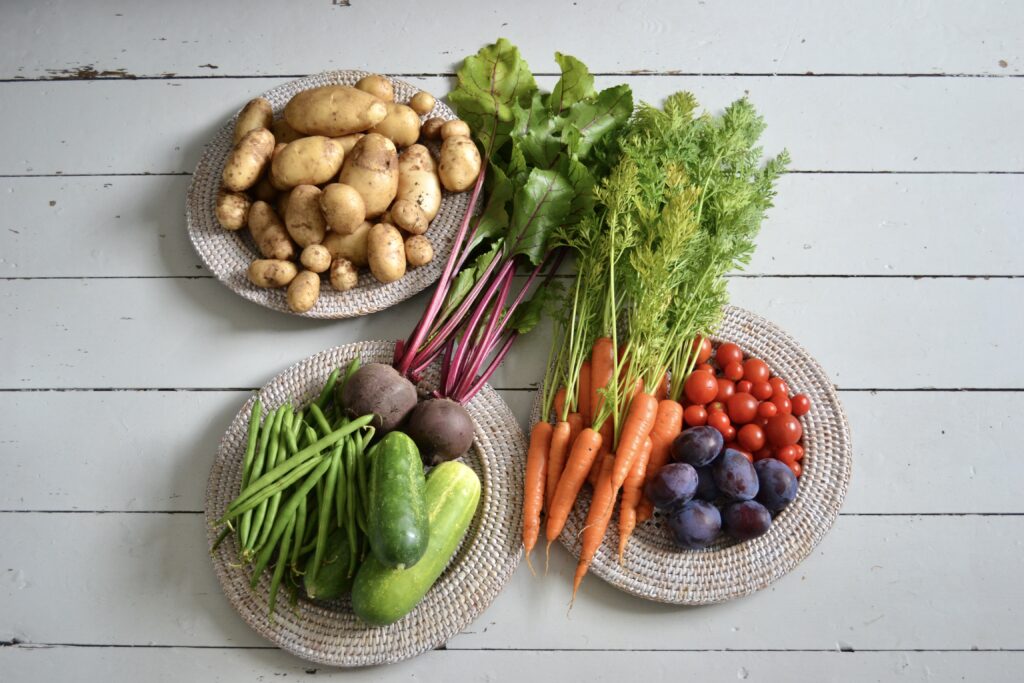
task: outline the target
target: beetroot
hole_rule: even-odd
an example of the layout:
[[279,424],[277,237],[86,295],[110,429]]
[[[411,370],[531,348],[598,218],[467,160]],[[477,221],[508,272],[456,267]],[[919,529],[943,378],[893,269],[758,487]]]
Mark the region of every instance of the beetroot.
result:
[[341,403],[352,417],[374,414],[375,418],[372,424],[379,432],[384,433],[394,430],[402,423],[416,405],[418,396],[414,385],[389,365],[377,363],[370,363],[359,368],[346,383],[341,393]]
[[472,419],[461,404],[446,398],[436,398],[420,402],[411,413],[405,431],[416,443],[425,461],[435,464],[456,458],[464,454],[472,444],[474,436],[474,427]]

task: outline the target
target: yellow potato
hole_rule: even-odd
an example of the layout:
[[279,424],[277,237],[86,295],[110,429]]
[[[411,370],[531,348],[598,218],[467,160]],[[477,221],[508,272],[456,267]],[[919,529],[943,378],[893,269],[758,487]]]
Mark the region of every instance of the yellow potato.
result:
[[303,249],[300,256],[300,263],[308,270],[317,273],[322,273],[326,271],[330,268],[332,260],[331,253],[326,247],[321,244],[311,244]]
[[450,121],[446,121],[441,127],[440,132],[441,139],[446,140],[452,137],[471,137],[471,132],[469,126],[463,120],[455,119]]
[[318,300],[321,280],[319,275],[307,270],[303,270],[289,283],[286,296],[288,305],[293,312],[303,313],[311,310]]
[[257,183],[274,150],[274,138],[272,133],[264,128],[258,128],[247,132],[234,147],[229,155],[224,167],[222,178],[224,187],[235,192],[241,192],[248,189]]
[[290,143],[274,155],[271,165],[272,181],[282,189],[290,189],[300,184],[318,185],[329,181],[338,171],[343,161],[344,153],[341,144],[330,138],[322,136],[308,136]]
[[273,121],[271,129],[275,137],[275,141],[279,144],[283,143],[286,144],[294,141],[304,136],[290,126],[284,118]]
[[372,225],[368,222],[363,222],[351,235],[343,235],[329,230],[322,243],[330,252],[332,259],[344,258],[359,267],[366,267],[368,263],[367,250],[368,235]]
[[267,259],[290,260],[295,257],[295,248],[284,225],[268,203],[256,200],[252,205],[249,212],[248,221],[249,228],[254,241],[261,254]]
[[422,124],[420,132],[421,136],[421,139],[430,140],[439,140],[441,137],[441,130],[446,121],[439,117],[435,117],[429,119]]
[[394,102],[394,91],[392,83],[384,76],[376,74],[363,77],[355,84],[355,88],[371,94],[385,102]]
[[438,172],[442,185],[448,190],[454,192],[462,192],[473,186],[481,170],[481,158],[475,143],[468,137],[455,136],[445,139],[440,151],[440,162],[438,166]]
[[376,224],[370,229],[367,240],[367,255],[371,273],[377,280],[383,283],[389,283],[397,280],[404,276],[406,268],[406,259],[404,245],[401,234],[396,227],[384,224]]
[[416,112],[408,106],[402,104],[386,103],[388,113],[386,118],[372,128],[370,132],[380,134],[392,140],[397,147],[406,147],[415,143],[419,137],[420,127],[420,119]]
[[342,291],[347,291],[354,288],[358,283],[358,271],[355,265],[347,259],[341,258],[337,258],[331,263],[330,270],[330,283],[335,290]]
[[387,224],[391,225],[395,225],[392,215],[391,209],[389,209],[380,215],[374,222]]
[[[288,143],[278,142],[275,146],[266,173],[264,177],[275,191],[287,193],[291,188],[280,184],[275,178],[272,172],[273,162],[287,146]],[[284,212],[279,212],[282,216]]]
[[233,141],[236,145],[249,131],[259,128],[271,129],[273,121],[273,112],[272,107],[268,100],[258,97],[248,102],[238,115],[233,134]]
[[333,183],[325,186],[320,197],[320,204],[327,223],[331,230],[341,234],[350,234],[366,220],[366,206],[360,194],[351,186],[341,183]]
[[285,226],[290,236],[299,246],[304,247],[322,242],[326,233],[327,225],[320,207],[321,190],[313,185],[299,185],[292,190],[289,196],[285,217]]
[[395,201],[390,210],[391,218],[394,220],[392,224],[413,235],[423,234],[429,227],[428,221],[425,214],[416,203],[406,199],[399,199]]
[[381,121],[388,115],[385,103],[373,95],[358,89],[341,85],[327,85],[299,92],[284,107],[284,118],[292,128],[304,134],[337,137],[367,130]]
[[218,221],[222,227],[228,230],[238,230],[246,226],[251,202],[247,195],[243,193],[236,193],[222,189],[218,191],[216,202],[216,214]]
[[398,165],[399,180],[395,200],[408,200],[419,206],[428,222],[434,219],[439,210],[442,198],[441,187],[436,164],[428,149],[424,145],[417,144],[409,147],[399,156]]
[[414,110],[417,115],[422,116],[426,115],[432,111],[436,102],[434,97],[429,92],[421,91],[412,96],[409,102],[409,106]]
[[415,268],[422,266],[430,262],[433,258],[433,250],[432,245],[426,236],[420,234],[408,237],[405,241],[405,255],[408,266]]
[[254,199],[268,202],[272,202],[277,199],[278,191],[273,185],[268,174],[264,174],[261,178],[249,191],[249,195]]
[[265,259],[253,260],[248,270],[248,278],[254,285],[264,288],[278,288],[287,286],[296,277],[298,270],[295,264],[287,260]]
[[370,133],[358,141],[350,154],[342,165],[339,181],[354,188],[364,199],[366,218],[377,217],[386,210],[396,196],[398,183],[398,157],[394,142],[379,134]]
[[355,133],[348,135],[334,138],[337,142],[341,144],[345,155],[349,155],[355,145],[364,135],[364,133]]

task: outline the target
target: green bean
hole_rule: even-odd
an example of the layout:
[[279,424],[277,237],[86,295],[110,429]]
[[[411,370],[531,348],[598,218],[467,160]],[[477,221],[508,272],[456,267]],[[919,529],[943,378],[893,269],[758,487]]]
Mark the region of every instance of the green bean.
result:
[[315,429],[314,429],[306,423],[304,421],[304,434],[303,441],[304,445],[303,448],[311,444],[316,442],[317,436]]
[[233,507],[237,507],[248,498],[258,493],[263,489],[277,481],[287,472],[315,458],[326,448],[333,445],[349,434],[366,425],[374,417],[370,415],[361,417],[321,438],[312,444],[302,449],[292,457],[277,465],[251,483],[229,506],[229,512]]
[[[265,419],[260,433],[259,444],[250,475],[250,479],[254,477],[259,477],[263,472],[265,458],[269,440],[270,426],[275,418],[278,409],[269,413]],[[242,519],[239,525],[241,547],[244,549],[249,547],[251,525],[253,513],[249,511]],[[240,497],[244,492],[244,488],[239,495]]]
[[242,485],[240,489],[244,489],[250,478],[256,449],[262,414],[262,405],[260,399],[256,396],[251,410],[248,431],[247,445],[243,461]]
[[328,401],[331,397],[340,373],[340,368],[336,368],[329,376],[319,396],[314,403],[321,409],[325,408]]
[[338,477],[336,483],[335,503],[336,523],[337,527],[343,527],[346,514],[347,487],[347,470],[346,463],[349,458],[348,452],[354,447],[354,440],[350,438],[343,441],[343,453],[339,460]]
[[369,497],[367,494],[369,489],[368,487],[370,464],[370,457],[375,451],[375,447],[368,450],[364,450],[357,452],[358,464],[358,485],[361,492],[361,510],[364,516],[364,521],[368,514]]
[[[350,449],[346,455],[346,471],[349,473],[347,477],[347,498],[346,503],[347,511],[346,529],[349,540],[350,548],[355,549],[357,546],[356,496],[355,455],[354,449]],[[350,560],[348,576],[353,576],[356,569],[356,552],[350,554]]]
[[280,545],[277,563],[271,580],[269,596],[269,615],[272,616],[275,608],[277,595],[281,581],[283,577],[289,554],[289,548],[294,527],[296,522],[294,516],[289,522]]
[[281,430],[287,450],[288,456],[294,456],[299,450],[297,443],[296,434],[301,423],[301,417],[299,413],[289,415],[290,423],[287,430]]
[[319,462],[317,467],[303,482],[282,507],[267,542],[261,549],[255,565],[251,584],[254,588],[258,582],[260,575],[269,563],[275,546],[283,533],[289,521],[296,512],[300,500],[309,493],[330,466],[330,460],[326,458]]
[[[265,525],[269,527],[265,520],[268,504],[265,500],[255,509],[247,543],[244,551],[254,552],[261,544],[258,540],[262,535],[262,530]],[[279,446],[278,437],[281,422],[285,413],[285,407],[281,406],[277,409],[269,429],[268,445],[266,456],[266,466],[273,469],[276,464],[276,453]],[[229,512],[231,507],[229,504]]]
[[306,528],[307,503],[308,495],[300,499],[297,509],[294,539],[292,547],[291,565],[294,571],[298,572],[298,562],[300,555],[300,551],[303,544]]
[[361,362],[359,357],[357,357],[351,361],[342,380],[340,390],[342,391],[350,379],[361,366]]
[[[294,414],[289,404],[289,409],[285,412],[279,427],[279,444],[274,464],[284,462],[288,456],[287,437],[291,432]],[[283,490],[276,493],[269,499],[267,511],[263,526],[263,530],[258,543],[261,544],[269,534],[270,527],[275,519],[283,493]]]
[[325,549],[331,516],[331,512],[336,484],[339,464],[343,448],[343,444],[336,444],[331,455],[331,464],[324,480],[324,492],[319,504],[320,508],[318,518],[317,542],[314,551],[314,557],[311,570],[310,581],[314,581],[319,571]]
[[232,530],[230,526],[224,526],[226,527],[222,530],[213,544],[210,551],[212,555],[217,549],[220,545],[230,534]]
[[255,508],[276,494],[284,491],[290,486],[314,469],[320,461],[316,460],[310,460],[287,474],[286,476],[272,486],[267,487],[247,499],[235,508],[230,508],[219,521],[223,523]]
[[321,409],[315,404],[311,404],[309,407],[311,413],[319,429],[321,434],[330,433],[332,430],[330,424]]

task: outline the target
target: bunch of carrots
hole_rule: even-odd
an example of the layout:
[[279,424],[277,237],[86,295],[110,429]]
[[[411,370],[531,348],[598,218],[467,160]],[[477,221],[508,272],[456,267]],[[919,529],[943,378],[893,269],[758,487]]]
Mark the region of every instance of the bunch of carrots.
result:
[[542,392],[543,418],[532,427],[526,467],[523,537],[528,562],[540,535],[543,512],[547,546],[560,535],[585,483],[594,490],[581,538],[581,550],[573,584],[573,600],[607,532],[618,501],[619,562],[637,525],[652,517],[653,507],[643,494],[645,485],[667,461],[671,443],[682,429],[683,412],[677,379],[685,377],[693,366],[703,339],[718,325],[728,299],[724,275],[749,261],[757,231],[774,195],[774,184],[788,160],[785,152],[762,165],[758,139],[765,125],[746,99],[735,102],[719,117],[696,114],[697,102],[688,92],[669,97],[663,109],[642,104],[626,127],[612,171],[595,190],[595,211],[558,237],[576,257],[576,277],[564,307],[556,316],[556,330]]

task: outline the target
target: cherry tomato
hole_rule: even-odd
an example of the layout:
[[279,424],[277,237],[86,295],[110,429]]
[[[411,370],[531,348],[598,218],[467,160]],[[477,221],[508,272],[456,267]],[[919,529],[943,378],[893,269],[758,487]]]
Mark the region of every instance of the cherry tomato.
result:
[[797,443],[802,435],[802,427],[798,419],[788,414],[781,414],[768,419],[767,425],[765,431],[768,441],[772,446],[777,447],[792,445]]
[[768,380],[773,390],[773,395],[778,396],[780,395],[788,397],[789,393],[789,387],[787,383],[779,377],[772,377]]
[[718,384],[713,374],[709,372],[701,371],[696,371],[689,374],[684,383],[684,392],[686,396],[692,403],[699,404],[705,404],[715,399],[718,389]]
[[737,434],[736,430],[734,426],[730,425],[725,430],[723,433],[723,438],[727,440],[734,440]]
[[726,342],[719,346],[715,358],[718,365],[723,368],[732,362],[743,362],[743,353],[739,346],[734,343]]
[[741,380],[737,382],[735,388],[737,393],[751,393],[752,387],[752,383],[746,380]]
[[752,395],[745,393],[736,393],[726,401],[727,411],[733,424],[745,424],[753,420],[756,415],[758,406],[758,402]]
[[757,382],[752,385],[751,393],[759,400],[764,401],[770,399],[773,394],[773,387],[767,382]]
[[691,405],[684,410],[684,421],[689,426],[702,426],[706,424],[707,420],[707,412],[703,406],[697,405]]
[[777,449],[774,456],[779,460],[788,465],[796,462],[798,458],[796,457],[797,451],[793,445],[786,445],[788,446],[783,446]]
[[735,381],[742,379],[744,375],[743,365],[738,362],[731,362],[723,368],[723,373],[724,377],[730,380]]
[[749,451],[754,452],[759,450],[765,446],[766,441],[764,432],[759,426],[752,424],[747,424],[740,428],[737,438],[742,447]]
[[701,363],[696,365],[691,372],[701,371],[705,371],[714,374],[715,370],[709,363]]
[[727,435],[727,430],[731,427],[731,423],[727,414],[722,411],[713,411],[708,413],[706,422],[708,426],[710,426],[716,429],[728,440]]
[[776,394],[770,400],[777,408],[779,414],[789,414],[792,412],[792,408],[790,400],[784,396]]
[[802,474],[802,467],[799,462],[795,462],[788,465],[793,472],[796,477],[800,478]]
[[778,407],[773,403],[769,401],[765,401],[758,405],[757,414],[759,417],[766,418],[774,417],[778,412]]
[[769,447],[765,447],[753,453],[755,460],[761,460],[773,457],[773,450]]
[[704,363],[712,356],[712,346],[710,340],[702,337],[696,337],[693,343],[693,349],[699,349],[697,352],[696,362],[699,364]]
[[808,397],[804,394],[796,394],[790,398],[793,416],[794,415],[798,417],[807,413],[810,408],[810,402]]
[[763,429],[766,428],[767,424],[769,418],[761,417],[763,416],[759,416],[750,422],[759,426]]
[[725,412],[726,410],[725,404],[719,401],[714,401],[707,406],[708,413],[716,411]]
[[743,363],[743,378],[753,382],[757,382],[768,381],[770,375],[770,371],[767,365],[763,360],[755,358],[750,358]]
[[717,378],[717,393],[714,399],[724,403],[735,393],[735,383],[725,378]]
[[750,452],[741,448],[737,448],[733,449],[736,450],[744,456],[749,462],[753,463],[755,457]]
[[802,460],[805,454],[804,448],[798,443],[793,445],[796,453],[795,459],[798,461]]

